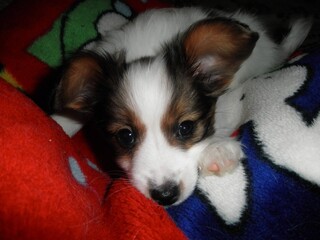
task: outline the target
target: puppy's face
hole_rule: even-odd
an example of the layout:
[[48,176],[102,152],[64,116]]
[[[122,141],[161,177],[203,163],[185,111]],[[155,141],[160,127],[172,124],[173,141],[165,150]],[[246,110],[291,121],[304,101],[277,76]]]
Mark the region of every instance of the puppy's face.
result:
[[197,178],[197,159],[198,151],[196,145],[212,131],[212,122],[214,111],[214,104],[211,97],[202,96],[193,86],[193,79],[186,75],[180,78],[170,75],[165,61],[161,56],[153,59],[139,61],[129,64],[122,74],[118,84],[111,95],[106,96],[99,112],[103,113],[101,117],[105,121],[104,127],[110,135],[118,154],[118,163],[128,174],[134,185],[145,195],[152,198],[161,204],[168,205],[179,202],[187,197],[194,189]]
[[99,56],[93,53],[82,53],[72,59],[58,88],[57,99],[57,106],[61,108],[68,108],[85,113],[91,113],[109,135],[115,147],[119,165],[126,171],[131,182],[146,196],[163,205],[170,205],[179,203],[188,197],[194,189],[198,178],[198,158],[201,152],[203,140],[214,133],[214,115],[216,99],[225,90],[243,61],[249,56],[257,39],[256,35],[237,23],[228,20],[217,19],[201,22],[191,28],[182,36],[178,37],[164,47],[162,53],[154,57],[144,58],[128,63],[115,56]]

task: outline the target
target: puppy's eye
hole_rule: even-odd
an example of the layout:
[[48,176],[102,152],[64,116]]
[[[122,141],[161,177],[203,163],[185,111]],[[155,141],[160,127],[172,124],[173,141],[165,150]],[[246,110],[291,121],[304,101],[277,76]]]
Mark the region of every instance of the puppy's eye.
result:
[[183,121],[183,122],[179,124],[177,133],[177,137],[181,139],[184,139],[190,137],[192,135],[194,128],[194,122],[189,120],[185,121]]
[[122,128],[124,129],[120,129],[116,134],[116,138],[118,142],[123,148],[130,149],[134,146],[136,139],[134,132],[131,129],[127,128]]

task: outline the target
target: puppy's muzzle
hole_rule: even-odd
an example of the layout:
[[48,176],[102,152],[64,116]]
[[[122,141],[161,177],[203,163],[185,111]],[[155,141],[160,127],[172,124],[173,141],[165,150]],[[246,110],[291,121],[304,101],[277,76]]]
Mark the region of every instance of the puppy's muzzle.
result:
[[151,186],[149,190],[151,198],[155,201],[161,205],[166,206],[172,205],[173,204],[179,199],[180,193],[180,188],[178,184],[174,182],[170,181],[168,181],[163,184],[159,186],[155,186],[154,184],[151,184]]

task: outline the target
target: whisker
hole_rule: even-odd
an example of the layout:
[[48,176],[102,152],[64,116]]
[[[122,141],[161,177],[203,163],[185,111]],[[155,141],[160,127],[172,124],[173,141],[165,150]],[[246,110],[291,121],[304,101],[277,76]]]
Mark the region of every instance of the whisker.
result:
[[112,192],[111,194],[107,194],[105,198],[104,197],[104,202],[108,201],[108,199],[109,199],[115,195],[120,193],[128,189],[131,189],[131,186],[125,186],[127,187],[123,187],[117,190]]

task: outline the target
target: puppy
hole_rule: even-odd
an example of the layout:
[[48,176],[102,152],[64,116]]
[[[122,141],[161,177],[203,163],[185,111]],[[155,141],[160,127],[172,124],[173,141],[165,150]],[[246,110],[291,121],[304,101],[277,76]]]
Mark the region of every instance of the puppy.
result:
[[234,89],[245,80],[278,67],[304,40],[310,28],[310,20],[299,18],[289,24],[289,31],[277,42],[273,41],[264,23],[252,15],[243,12],[227,13],[212,10],[207,12],[200,8],[189,8],[152,10],[137,16],[132,22],[112,13],[101,18],[98,27],[101,37],[87,45],[69,61],[57,90],[56,99],[56,110],[62,114],[52,116],[70,136],[84,124],[85,119],[93,118],[109,136],[115,147],[118,163],[126,172],[133,185],[147,197],[165,206],[181,203],[194,191],[199,175],[199,168],[201,173],[212,173],[220,175],[233,170],[243,156],[240,143],[228,136],[242,123],[232,123],[229,128],[219,129],[215,120],[218,115],[221,121],[228,122],[227,114],[224,120],[219,114],[229,109],[216,109],[217,99],[228,90]]

